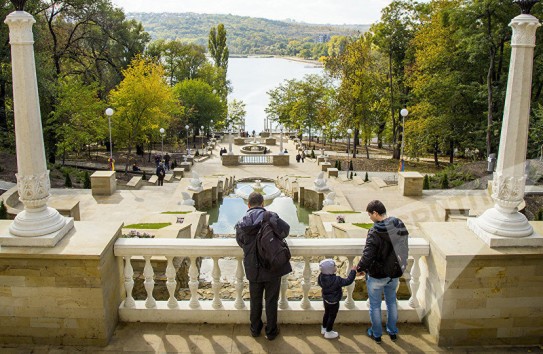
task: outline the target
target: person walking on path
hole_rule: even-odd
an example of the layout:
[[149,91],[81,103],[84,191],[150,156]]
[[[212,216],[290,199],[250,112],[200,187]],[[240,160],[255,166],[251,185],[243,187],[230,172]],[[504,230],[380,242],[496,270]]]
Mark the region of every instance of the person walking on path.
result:
[[168,171],[170,170],[170,160],[171,158],[169,154],[167,152],[164,157],[165,165],[165,170]]
[[163,181],[166,173],[165,171],[163,162],[160,162],[156,170],[156,174],[158,177],[158,186],[163,186]]
[[267,340],[274,340],[280,332],[277,324],[277,312],[281,278],[292,271],[291,264],[287,262],[275,271],[265,269],[260,263],[257,248],[257,237],[265,212],[270,213],[270,222],[276,234],[282,239],[286,238],[289,234],[290,226],[275,213],[267,211],[263,206],[264,200],[262,195],[256,191],[249,195],[248,204],[248,210],[241,220],[235,226],[237,243],[244,251],[244,265],[246,276],[249,281],[250,299],[250,329],[252,337],[258,337],[264,325],[262,320],[263,296],[265,291],[265,305],[267,322],[265,330]]
[[333,339],[339,337],[339,333],[337,331],[333,331],[333,326],[339,310],[339,303],[343,294],[342,287],[352,284],[356,275],[356,267],[354,265],[346,279],[336,275],[337,268],[333,259],[324,259],[319,265],[320,273],[318,277],[318,284],[322,289],[322,295],[324,308],[324,312],[321,330],[321,334],[323,334],[325,339]]
[[386,330],[392,341],[396,341],[398,332],[397,324],[398,316],[396,293],[399,282],[399,277],[388,273],[390,260],[395,260],[397,256],[391,240],[391,234],[408,237],[408,232],[404,224],[400,219],[393,217],[387,217],[385,205],[380,200],[373,200],[367,206],[366,210],[374,224],[368,233],[362,257],[357,266],[357,273],[365,275],[370,305],[369,307],[371,326],[367,331],[367,335],[377,343],[381,343],[382,330],[381,315],[381,304],[383,292],[387,308],[387,315]]

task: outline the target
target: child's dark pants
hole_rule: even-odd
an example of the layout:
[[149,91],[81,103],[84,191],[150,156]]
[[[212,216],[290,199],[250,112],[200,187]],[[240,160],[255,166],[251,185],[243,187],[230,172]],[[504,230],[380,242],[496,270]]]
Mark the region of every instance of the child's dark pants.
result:
[[326,328],[326,331],[329,332],[333,330],[333,326],[338,312],[339,310],[339,302],[338,302],[334,304],[330,304],[323,300],[325,312],[324,311],[323,322],[322,327]]

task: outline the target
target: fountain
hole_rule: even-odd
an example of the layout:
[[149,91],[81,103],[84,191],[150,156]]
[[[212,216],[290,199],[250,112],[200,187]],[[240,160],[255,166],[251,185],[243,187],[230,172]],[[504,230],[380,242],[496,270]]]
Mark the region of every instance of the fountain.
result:
[[281,191],[273,184],[268,184],[262,185],[260,180],[255,180],[253,184],[244,185],[239,188],[235,189],[235,193],[237,196],[247,200],[252,192],[258,192],[262,194],[265,200],[271,200],[281,195]]
[[190,181],[190,185],[186,188],[189,190],[196,192],[201,192],[203,189],[202,185],[202,181],[199,179],[199,175],[195,172],[192,172],[192,178]]

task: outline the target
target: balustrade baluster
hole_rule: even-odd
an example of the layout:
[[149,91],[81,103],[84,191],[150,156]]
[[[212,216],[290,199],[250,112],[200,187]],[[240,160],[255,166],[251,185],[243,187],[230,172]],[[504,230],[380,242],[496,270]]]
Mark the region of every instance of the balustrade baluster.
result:
[[[354,309],[355,307],[355,303],[353,299],[353,292],[355,287],[355,283],[353,282],[352,284],[346,287],[347,289],[347,296],[345,301],[344,304],[347,309]],[[348,257],[348,264],[347,273],[349,274],[353,265],[354,257],[350,256],[352,257]]]
[[238,262],[236,272],[236,293],[235,308],[237,309],[241,309],[245,308],[245,303],[243,300],[243,294],[244,282],[243,284],[245,274],[244,269],[242,262],[243,258],[238,256],[237,260]]
[[144,256],[145,262],[144,271],[144,275],[145,279],[144,284],[147,294],[147,298],[145,304],[146,308],[156,308],[156,301],[153,296],[153,291],[155,282],[154,281],[154,272],[150,261],[152,256]]
[[289,304],[286,293],[287,293],[288,287],[288,274],[283,276],[282,275],[281,282],[280,295],[279,308],[282,309],[287,309],[289,308]]
[[173,265],[173,257],[168,255],[167,260],[167,266],[165,274],[167,278],[166,285],[169,295],[168,303],[167,304],[168,308],[178,308],[178,302],[175,296],[175,291],[177,283],[175,279],[176,277],[176,273],[175,269]]
[[194,309],[200,307],[198,296],[198,287],[199,283],[198,278],[198,270],[196,264],[196,257],[190,257],[189,278],[189,287],[191,294],[191,298],[189,303],[189,307]]
[[409,285],[411,292],[411,296],[409,300],[409,304],[411,308],[416,308],[420,307],[417,295],[420,284],[419,278],[420,276],[420,268],[419,264],[420,256],[414,256],[413,266],[410,272],[411,278]]
[[304,309],[310,309],[311,307],[311,303],[309,299],[309,291],[311,287],[311,271],[310,266],[309,257],[305,256],[304,259],[305,262],[303,274],[303,282],[302,286],[303,292],[303,298],[301,304],[301,308]]
[[124,281],[126,293],[126,298],[124,303],[124,307],[131,308],[135,308],[135,302],[133,297],[132,292],[134,285],[133,274],[134,276],[133,268],[131,265],[131,256],[124,257],[125,261],[124,274]]
[[213,257],[214,266],[213,267],[212,275],[213,281],[212,286],[214,294],[214,296],[212,306],[215,309],[219,309],[223,307],[222,302],[220,296],[220,290],[222,286],[222,284],[220,281],[221,271],[219,265],[219,258],[217,257]]

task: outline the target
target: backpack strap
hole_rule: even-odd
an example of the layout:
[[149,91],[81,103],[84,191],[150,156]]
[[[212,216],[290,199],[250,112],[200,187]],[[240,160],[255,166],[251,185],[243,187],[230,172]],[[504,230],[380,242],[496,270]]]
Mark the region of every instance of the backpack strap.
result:
[[268,222],[270,219],[271,213],[269,211],[265,211],[263,215],[263,222]]

